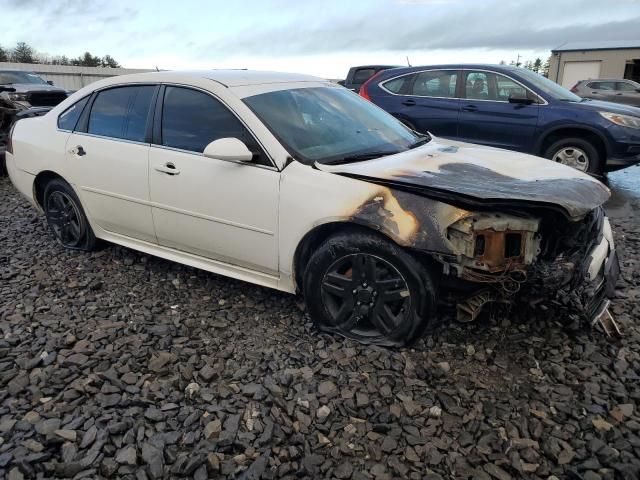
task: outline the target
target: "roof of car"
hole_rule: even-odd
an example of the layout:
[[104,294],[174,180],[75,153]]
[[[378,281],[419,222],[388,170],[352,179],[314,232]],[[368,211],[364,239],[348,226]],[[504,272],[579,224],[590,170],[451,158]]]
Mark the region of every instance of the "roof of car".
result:
[[134,74],[137,79],[145,78],[151,81],[161,81],[165,78],[174,78],[179,77],[184,79],[193,78],[206,78],[217,82],[227,87],[276,83],[303,82],[316,82],[325,80],[320,78],[301,74],[265,71],[243,70],[204,70],[202,71],[165,71]]

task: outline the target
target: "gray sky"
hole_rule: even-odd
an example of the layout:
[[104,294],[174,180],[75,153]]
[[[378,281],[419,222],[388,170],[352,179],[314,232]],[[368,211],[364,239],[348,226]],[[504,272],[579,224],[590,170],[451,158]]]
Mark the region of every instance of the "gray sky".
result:
[[253,68],[294,71],[335,78],[344,76],[349,65],[372,63],[405,64],[408,55],[413,65],[453,62],[488,62],[511,61],[520,53],[526,59],[548,56],[550,49],[568,41],[585,40],[640,40],[640,0],[323,0],[236,0],[230,1],[176,0],[0,0],[0,46],[11,47],[18,41],[26,41],[39,51],[54,55],[77,56],[88,50],[97,55],[110,54],[126,67],[179,69],[192,68]]

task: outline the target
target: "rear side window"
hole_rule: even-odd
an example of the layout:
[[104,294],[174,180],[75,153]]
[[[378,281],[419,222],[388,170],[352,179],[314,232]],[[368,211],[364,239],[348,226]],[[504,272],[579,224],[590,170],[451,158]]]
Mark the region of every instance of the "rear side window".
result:
[[58,129],[72,131],[75,129],[78,120],[84,108],[87,103],[90,96],[87,96],[74,104],[65,110],[58,118]]
[[202,153],[207,145],[213,141],[222,138],[234,137],[244,141],[251,148],[247,142],[248,133],[242,123],[221,103],[209,95],[199,91],[186,88],[168,86],[165,93],[162,116],[162,145],[179,149]]
[[452,98],[456,98],[456,92],[457,72],[453,70],[441,70],[439,71],[431,71],[421,72],[415,75],[415,79],[412,88],[412,95],[418,96]]
[[593,82],[588,86],[593,89],[604,90],[608,90],[612,91],[615,90],[615,82]]
[[131,86],[129,87],[120,87],[102,91],[97,96],[93,104],[89,118],[88,133],[115,138],[141,142],[145,141],[145,136],[152,98],[156,86]]
[[376,69],[358,69],[354,74],[352,82],[354,84],[361,84],[365,83],[368,79],[376,73]]
[[393,93],[397,93],[401,92],[407,83],[409,76],[402,76],[404,77],[397,78],[383,83],[384,88],[389,91]]

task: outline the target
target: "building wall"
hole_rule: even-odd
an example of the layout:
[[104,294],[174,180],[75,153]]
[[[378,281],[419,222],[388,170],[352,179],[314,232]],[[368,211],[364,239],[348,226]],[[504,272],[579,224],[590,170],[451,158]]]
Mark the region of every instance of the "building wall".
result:
[[601,61],[601,65],[600,78],[624,78],[625,69],[627,61],[634,59],[640,59],[640,49],[620,49],[618,50],[596,50],[561,52],[554,52],[551,57],[549,73],[549,78],[560,84],[562,83],[564,66],[565,62],[580,61]]
[[70,90],[77,90],[89,84],[102,79],[120,75],[146,72],[155,71],[151,69],[136,69],[114,68],[69,66],[57,65],[30,64],[3,62],[0,62],[0,69],[10,69],[34,72],[47,81],[51,81],[57,86]]

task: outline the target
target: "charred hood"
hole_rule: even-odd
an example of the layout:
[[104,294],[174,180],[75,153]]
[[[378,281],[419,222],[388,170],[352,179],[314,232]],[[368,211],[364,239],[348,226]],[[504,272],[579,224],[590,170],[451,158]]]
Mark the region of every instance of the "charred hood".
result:
[[598,180],[564,165],[529,155],[504,150],[454,142],[434,139],[426,146],[398,154],[367,161],[338,165],[315,165],[321,170],[412,192],[429,197],[465,204],[514,207],[525,205],[552,208],[563,211],[569,218],[580,218],[609,199],[609,190]]

